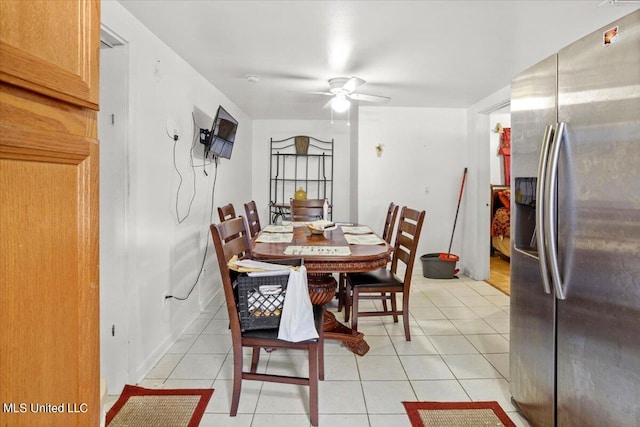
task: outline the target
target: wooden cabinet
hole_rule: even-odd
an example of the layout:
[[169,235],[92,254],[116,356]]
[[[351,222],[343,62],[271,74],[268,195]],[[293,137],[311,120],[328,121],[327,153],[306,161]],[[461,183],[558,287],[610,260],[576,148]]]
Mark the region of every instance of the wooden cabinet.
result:
[[99,1],[83,0],[52,1],[48,0],[1,0],[0,6],[0,79],[23,88],[75,104],[94,109],[98,107],[99,40],[100,36]]
[[98,152],[97,129],[99,39],[99,0],[31,1],[0,1],[0,164],[0,400],[3,404],[0,425],[97,426],[100,420],[99,378],[98,185]]

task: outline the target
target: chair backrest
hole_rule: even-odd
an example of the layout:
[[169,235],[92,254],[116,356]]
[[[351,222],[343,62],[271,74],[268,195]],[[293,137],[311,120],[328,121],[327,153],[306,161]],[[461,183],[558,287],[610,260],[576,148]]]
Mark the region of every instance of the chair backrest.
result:
[[323,218],[325,199],[307,199],[303,200],[295,199],[290,199],[290,205],[291,221],[315,221]]
[[425,216],[425,211],[418,211],[404,206],[400,212],[400,217],[398,223],[391,267],[392,273],[397,273],[398,263],[401,262],[405,264],[404,282],[405,288],[405,292],[409,291],[410,282],[420,235]]
[[229,219],[237,218],[236,217],[236,215],[234,207],[231,203],[228,204],[217,208],[217,209],[220,221],[221,222],[223,222]]
[[259,217],[256,206],[255,201],[251,200],[253,201],[244,204],[245,211],[248,228],[250,237],[252,238],[261,231],[261,227]]
[[392,202],[389,205],[386,216],[383,230],[382,239],[386,241],[389,245],[392,243],[393,228],[395,224],[397,215],[399,208],[400,207]]
[[[228,267],[228,262],[235,254],[239,259],[252,257],[248,236],[244,221],[242,217],[237,217],[223,222],[219,224],[212,224],[210,228],[216,252],[229,318],[232,337],[239,337],[241,332],[240,329],[240,323],[235,301],[232,276]],[[233,238],[234,235],[238,237]]]

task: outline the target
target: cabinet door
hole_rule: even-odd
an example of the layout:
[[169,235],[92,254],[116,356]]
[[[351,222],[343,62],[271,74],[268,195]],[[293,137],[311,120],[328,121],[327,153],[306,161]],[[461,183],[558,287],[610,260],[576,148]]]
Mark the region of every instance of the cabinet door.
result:
[[73,0],[61,1],[39,0],[0,0],[0,79],[21,87],[74,104],[96,109],[98,104],[98,72],[100,27],[99,26],[99,0]]
[[[98,3],[72,0],[45,2],[0,0],[1,37],[0,78],[0,400],[0,424],[11,426],[98,426],[100,417],[99,373],[98,176],[97,101],[91,94],[97,87],[97,62],[83,57],[87,51],[98,49],[99,40],[90,36],[99,26]],[[90,20],[77,27],[79,13],[91,9]],[[21,79],[20,70],[34,68]],[[47,34],[59,25],[61,34]],[[48,64],[49,73],[37,68]],[[71,28],[78,32],[72,38]],[[37,57],[37,61],[24,63]]]

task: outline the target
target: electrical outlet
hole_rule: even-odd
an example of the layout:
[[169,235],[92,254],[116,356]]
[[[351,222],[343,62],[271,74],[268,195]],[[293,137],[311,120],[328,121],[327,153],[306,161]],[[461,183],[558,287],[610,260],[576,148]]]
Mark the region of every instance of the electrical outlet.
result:
[[165,308],[168,300],[167,301],[168,291],[164,291],[162,295],[162,306],[163,312]]

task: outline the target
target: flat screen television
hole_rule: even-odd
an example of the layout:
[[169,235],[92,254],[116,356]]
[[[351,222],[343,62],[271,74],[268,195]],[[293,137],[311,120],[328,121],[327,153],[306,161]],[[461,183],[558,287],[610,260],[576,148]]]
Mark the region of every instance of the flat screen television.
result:
[[236,134],[238,123],[222,106],[219,106],[211,130],[207,133],[206,137],[201,139],[205,145],[205,156],[220,157],[230,159],[232,152]]

